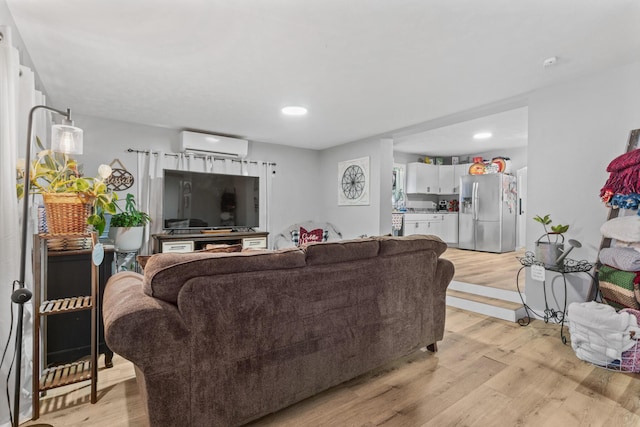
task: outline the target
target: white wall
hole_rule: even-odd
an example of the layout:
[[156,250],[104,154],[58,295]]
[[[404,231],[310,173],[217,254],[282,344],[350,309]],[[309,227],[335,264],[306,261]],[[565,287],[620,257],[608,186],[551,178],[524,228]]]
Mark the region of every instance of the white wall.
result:
[[395,163],[404,164],[416,162],[418,162],[420,157],[422,157],[418,154],[410,153],[399,152],[395,151],[393,153],[394,161]]
[[127,153],[128,148],[144,150],[149,149],[169,151],[176,151],[179,143],[179,135],[177,130],[131,123],[90,116],[75,114],[72,110],[72,115],[75,125],[83,129],[84,145],[83,155],[76,157],[82,165],[84,174],[88,176],[95,176],[99,164],[109,164],[116,158],[120,160],[129,171],[135,175],[137,171],[136,153]]
[[252,141],[249,145],[249,158],[277,163],[276,170],[272,183],[272,197],[270,217],[272,243],[276,235],[293,224],[310,220],[315,221],[320,221],[324,219],[319,203],[321,195],[320,189],[323,184],[324,180],[320,172],[320,151],[289,147],[282,145],[261,143]]
[[[319,192],[322,182],[320,171],[320,155],[318,151],[250,141],[249,146],[248,159],[272,162],[276,163],[276,173],[272,178],[272,194],[270,218],[272,239],[278,233],[292,224],[310,219],[319,220],[323,217],[322,212],[318,210]],[[100,163],[110,164],[117,157],[135,177],[137,171],[136,153],[127,153],[128,148],[143,150],[151,149],[172,152],[179,152],[179,134],[178,130],[136,124],[96,117],[73,114],[76,125],[84,130],[84,154],[78,158],[86,175],[94,176]],[[120,194],[121,199],[126,195],[126,191]]]
[[[393,148],[392,139],[379,139],[353,142],[321,151],[321,168],[319,174],[323,180],[321,204],[326,221],[332,223],[343,235],[345,239],[355,238],[361,235],[379,235],[391,233],[391,214],[392,210],[391,195],[393,160]],[[366,206],[338,206],[338,163],[367,156],[370,158],[370,204]]]
[[[345,238],[352,238],[363,234],[370,235],[386,234],[391,232],[391,176],[393,165],[393,144],[388,138],[369,141],[357,142],[321,151],[296,148],[280,145],[250,141],[248,159],[276,162],[276,173],[273,177],[271,210],[270,217],[272,237],[292,224],[309,220],[330,222],[340,230]],[[141,125],[102,118],[74,114],[76,125],[84,129],[84,154],[78,157],[86,175],[94,175],[101,163],[110,163],[117,158],[135,175],[137,165],[135,153],[128,153],[127,148],[152,149],[177,152],[179,144],[179,134],[177,130]],[[337,162],[370,156],[370,206],[337,206]]]
[[12,41],[12,45],[18,49],[20,58],[20,63],[25,66],[29,67],[35,73],[35,83],[36,89],[45,92],[45,88],[43,86],[36,68],[35,68],[33,63],[14,21],[13,17],[6,3],[4,0],[0,0],[0,26],[5,25],[11,27]]
[[[626,66],[605,71],[599,74],[533,92],[529,100],[528,193],[529,218],[527,225],[527,248],[533,251],[535,239],[543,233],[541,226],[530,218],[536,215],[550,214],[555,224],[570,224],[570,229],[566,236],[581,242],[583,247],[572,252],[570,258],[596,261],[601,238],[599,228],[606,219],[608,210],[599,200],[599,192],[608,177],[606,168],[610,161],[624,152],[630,131],[640,127],[640,61]],[[569,290],[570,301],[585,298],[591,280],[585,275],[572,275]],[[526,295],[528,304],[535,308],[545,307],[540,282],[533,282],[527,273]],[[555,286],[561,286],[556,279]]]

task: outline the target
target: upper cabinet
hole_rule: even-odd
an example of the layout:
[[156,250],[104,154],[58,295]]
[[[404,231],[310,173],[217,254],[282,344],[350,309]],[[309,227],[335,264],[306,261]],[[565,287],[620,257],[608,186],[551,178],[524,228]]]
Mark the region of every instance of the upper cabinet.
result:
[[455,188],[454,171],[455,165],[437,165],[439,179],[438,194],[456,194]]
[[451,165],[435,165],[416,162],[407,164],[407,193],[412,194],[459,194],[460,176],[468,173],[469,164]]
[[459,164],[454,166],[454,193],[457,194],[460,192],[460,177],[466,175],[470,174],[469,173],[470,164]]
[[415,162],[407,164],[407,193],[412,194],[433,194],[438,192],[439,184],[439,180],[438,169],[436,165]]

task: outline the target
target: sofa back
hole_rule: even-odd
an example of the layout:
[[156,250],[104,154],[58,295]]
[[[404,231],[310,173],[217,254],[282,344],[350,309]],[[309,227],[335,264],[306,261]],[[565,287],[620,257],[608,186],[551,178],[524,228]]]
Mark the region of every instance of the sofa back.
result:
[[439,257],[447,247],[439,238],[426,236],[382,237],[312,244],[289,250],[215,254],[157,254],[147,262],[144,276],[121,273],[113,277],[105,292],[106,334],[113,349],[134,361],[152,426],[190,425],[241,425],[357,376],[419,348],[442,340],[444,329],[446,288],[453,275],[453,264]]
[[265,250],[225,253],[163,253],[152,256],[145,267],[143,289],[146,294],[170,303],[176,304],[180,290],[187,281],[196,277],[205,277],[254,271],[287,270],[308,266],[349,262],[381,256],[390,256],[424,250],[432,250],[439,257],[446,249],[446,243],[434,236],[415,235],[406,237],[383,236],[334,242],[310,243],[299,248],[288,248],[271,251]]

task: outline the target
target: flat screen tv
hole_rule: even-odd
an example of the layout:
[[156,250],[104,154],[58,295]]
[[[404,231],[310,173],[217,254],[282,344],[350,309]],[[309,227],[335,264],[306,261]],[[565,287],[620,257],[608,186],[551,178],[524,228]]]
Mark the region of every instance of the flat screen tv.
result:
[[251,229],[259,226],[259,177],[185,171],[165,169],[163,187],[163,225],[165,230],[211,229]]

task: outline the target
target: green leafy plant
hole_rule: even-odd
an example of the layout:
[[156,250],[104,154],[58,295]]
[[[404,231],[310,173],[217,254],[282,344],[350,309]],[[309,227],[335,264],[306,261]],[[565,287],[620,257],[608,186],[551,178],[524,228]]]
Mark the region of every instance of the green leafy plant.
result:
[[112,216],[110,224],[111,227],[134,227],[146,225],[150,220],[149,214],[139,211],[136,207],[134,196],[129,192],[126,197],[125,209],[123,211]]
[[560,224],[549,227],[551,231],[546,227],[552,223],[549,213],[543,217],[538,215],[533,218],[536,222],[542,223],[545,233],[545,234],[549,243],[551,243],[551,235],[556,235],[556,243],[559,237],[565,238],[562,235],[569,230],[569,225],[562,225]]
[[[87,219],[87,223],[93,226],[98,234],[102,234],[106,225],[105,213],[115,214],[116,208],[117,194],[108,188],[105,180],[111,175],[111,167],[107,165],[100,165],[97,177],[83,177],[79,171],[77,162],[64,153],[58,153],[45,149],[40,139],[36,136],[36,141],[39,151],[36,158],[31,162],[29,187],[31,194],[60,193],[75,193],[82,199],[92,204],[93,212]],[[18,199],[24,198],[25,168],[24,160],[17,163],[17,184],[16,188]]]

